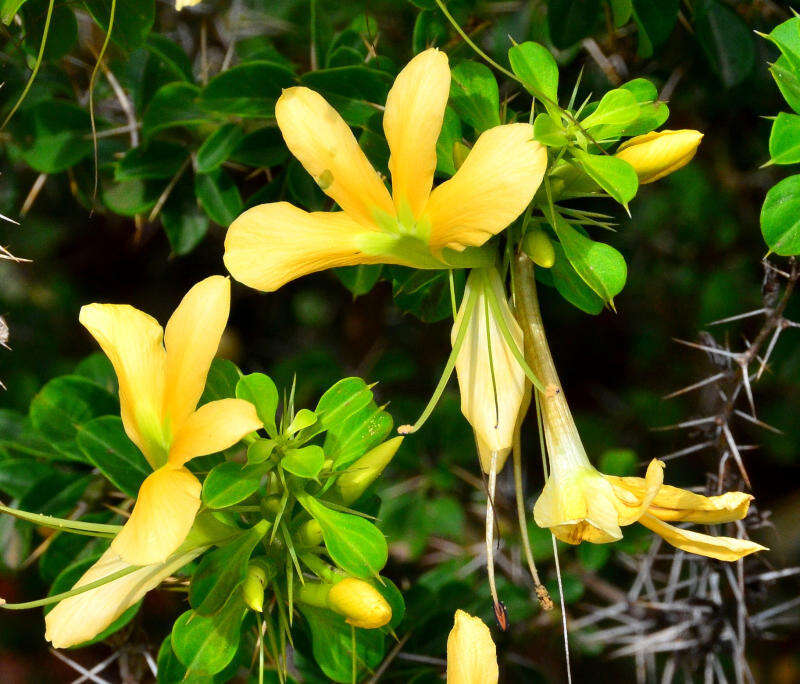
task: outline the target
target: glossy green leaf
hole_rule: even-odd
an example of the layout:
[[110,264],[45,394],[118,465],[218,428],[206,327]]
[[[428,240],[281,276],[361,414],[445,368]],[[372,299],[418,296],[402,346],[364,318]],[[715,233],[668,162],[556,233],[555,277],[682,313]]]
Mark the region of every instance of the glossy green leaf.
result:
[[512,70],[521,81],[526,90],[537,98],[546,102],[558,103],[558,82],[559,76],[557,64],[549,50],[538,43],[529,41],[514,46],[509,49],[508,55]]
[[550,37],[554,45],[560,49],[566,49],[591,34],[601,15],[601,5],[600,0],[550,0],[548,5],[547,18]]
[[151,137],[159,131],[175,127],[192,126],[213,122],[214,118],[208,111],[199,105],[198,100],[201,91],[197,86],[186,82],[174,82],[162,86],[152,98],[144,114],[142,121],[142,131],[145,137]]
[[231,159],[239,163],[258,168],[267,168],[281,164],[290,156],[278,127],[265,127],[256,130],[244,136],[232,154]]
[[792,164],[800,162],[800,115],[780,112],[773,123],[769,140],[769,151],[772,162],[776,164]]
[[325,459],[325,453],[322,448],[316,445],[309,445],[304,447],[287,449],[280,463],[282,468],[291,473],[301,478],[312,479],[316,478],[323,466]]
[[244,137],[244,133],[240,127],[233,123],[227,123],[215,130],[203,143],[198,150],[196,160],[198,173],[208,173],[218,168],[228,159]]
[[639,104],[635,96],[630,90],[619,88],[607,92],[601,99],[595,110],[581,121],[581,127],[591,132],[602,126],[618,126],[623,127],[635,121],[639,113]]
[[346,288],[356,297],[370,292],[375,285],[380,279],[383,267],[382,263],[373,265],[362,265],[343,267],[334,269],[334,273]]
[[234,462],[224,462],[212,468],[204,482],[202,492],[202,499],[205,505],[214,509],[220,509],[239,503],[253,494],[257,491],[263,476],[268,469],[264,464],[244,465]]
[[185,173],[170,194],[163,206],[160,213],[161,221],[170,244],[173,254],[178,256],[188,254],[200,243],[207,233],[210,223],[208,216],[199,206],[195,195],[194,186],[189,173]]
[[430,47],[443,46],[447,41],[449,34],[448,25],[439,12],[430,9],[421,11],[417,16],[414,25],[412,36],[412,47],[415,54],[419,53]]
[[245,117],[268,118],[274,116],[274,105],[283,88],[288,88],[294,84],[294,74],[284,66],[266,61],[253,61],[233,67],[213,78],[204,88],[199,99],[200,105],[207,110],[217,113]]
[[795,71],[800,71],[800,17],[796,16],[779,24],[768,34],[767,38],[775,44],[780,50],[782,54]]
[[450,104],[459,116],[479,133],[500,124],[499,113],[499,94],[497,82],[490,69],[482,63],[470,61],[465,61],[458,64],[452,71],[450,95]]
[[20,8],[28,0],[2,0],[0,3],[0,19],[5,25],[9,25]]
[[782,256],[788,256],[800,254],[800,175],[794,175],[784,179],[771,188],[768,192],[762,208],[760,220],[762,234],[771,251]]
[[594,155],[574,148],[573,153],[583,170],[607,192],[611,197],[624,206],[635,196],[638,189],[638,178],[634,169],[629,163],[615,157],[607,155]]
[[791,108],[800,115],[800,73],[796,72],[790,65],[785,57],[780,57],[778,61],[770,66],[770,71],[782,95]]
[[[594,292],[578,274],[568,260],[561,245],[555,244],[554,248],[556,256],[555,262],[550,271],[553,285],[562,297],[582,311],[592,315],[597,315],[604,309],[603,299]],[[542,275],[541,269],[537,269],[537,277]]]
[[704,51],[712,68],[726,86],[731,87],[740,83],[749,75],[755,63],[755,50],[752,31],[738,14],[727,5],[715,0],[699,0],[695,5],[695,19],[694,23],[697,39]]
[[630,20],[633,10],[633,0],[609,0],[609,4],[612,10],[613,21],[615,28],[620,28],[626,24]]
[[633,15],[639,30],[638,57],[648,57],[652,56],[654,48],[660,46],[668,39],[673,30],[677,20],[679,5],[679,0],[633,0]]
[[198,405],[202,405],[211,401],[227,398],[235,398],[237,384],[242,375],[237,366],[232,362],[226,359],[215,358],[212,362],[206,381],[206,385]]
[[117,416],[103,416],[84,423],[78,428],[77,443],[90,463],[96,466],[106,478],[127,495],[136,498],[141,482],[152,472],[152,468],[136,446],[130,440],[126,434],[121,419]]
[[52,464],[39,462],[29,458],[0,459],[0,492],[13,499],[17,499],[23,496],[39,480],[52,472]]
[[448,106],[445,110],[442,128],[437,143],[437,172],[446,176],[450,176],[455,173],[456,168],[453,156],[454,144],[462,140],[462,135],[461,120],[452,107]]
[[132,216],[149,212],[155,205],[161,192],[159,185],[154,181],[147,181],[135,179],[105,184],[102,189],[102,196],[103,204],[113,212],[123,216]]
[[20,154],[24,162],[39,173],[55,174],[70,168],[89,155],[92,148],[90,136],[91,132],[89,114],[82,108],[61,100],[51,100],[34,105],[18,113],[13,122],[14,141],[20,148]]
[[243,202],[237,186],[229,174],[221,167],[207,174],[196,174],[195,179],[195,190],[198,201],[210,219],[223,227],[229,226],[243,210]]
[[621,135],[629,137],[640,135],[652,131],[664,124],[668,118],[669,114],[668,106],[663,102],[657,101],[658,94],[656,88],[648,79],[638,78],[624,84],[620,87],[631,92],[639,104],[639,112],[637,118],[621,131]]
[[248,401],[254,405],[259,418],[263,423],[268,434],[273,438],[277,435],[276,421],[275,417],[279,402],[279,396],[277,388],[273,380],[265,374],[259,373],[253,373],[240,377],[236,385],[236,397]]
[[[155,17],[155,0],[116,0],[112,39],[119,45],[128,51],[141,45],[147,37],[153,25]],[[84,0],[84,4],[91,15],[104,31],[108,30],[112,4],[112,0]]]
[[170,69],[174,77],[185,80],[189,82],[193,82],[192,64],[189,57],[180,45],[167,37],[158,33],[152,33],[148,36],[145,47],[147,51],[156,56]]
[[545,146],[556,147],[560,148],[564,146],[568,143],[568,139],[565,129],[560,124],[555,122],[549,113],[542,113],[538,114],[534,121],[533,132],[534,139]]
[[156,140],[139,146],[128,151],[115,166],[115,177],[116,181],[155,179],[168,179],[176,174],[187,158],[188,153],[185,146],[172,142]]

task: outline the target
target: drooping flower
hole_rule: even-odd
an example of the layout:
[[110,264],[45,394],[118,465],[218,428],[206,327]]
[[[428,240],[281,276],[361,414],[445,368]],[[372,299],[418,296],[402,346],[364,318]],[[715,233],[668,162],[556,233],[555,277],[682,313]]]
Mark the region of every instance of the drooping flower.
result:
[[632,138],[621,145],[615,156],[631,164],[637,172],[640,184],[650,183],[660,179],[686,165],[692,160],[704,135],[694,129],[655,131]]
[[128,305],[93,304],[82,307],[79,320],[95,338],[112,363],[118,379],[122,421],[127,434],[138,447],[154,470],[142,483],[132,514],[111,545],[112,552],[131,565],[149,565],[165,561],[185,540],[199,508],[201,484],[185,465],[191,458],[222,451],[262,426],[251,403],[237,399],[216,400],[196,408],[228,318],[230,299],[230,284],[228,278],[213,276],[195,285],[186,295],[163,330],[154,318]]
[[546,149],[533,140],[532,127],[526,123],[511,123],[484,131],[460,168],[452,178],[433,189],[437,143],[450,89],[450,72],[446,54],[431,48],[414,57],[400,73],[388,95],[382,124],[390,150],[391,195],[359,146],[349,126],[321,95],[303,86],[286,89],[275,106],[275,116],[288,148],[341,211],[308,213],[284,201],[260,205],[246,211],[231,224],[225,242],[225,265],[236,279],[256,289],[271,291],[300,276],[337,266],[384,263],[426,268],[446,268],[450,265],[489,265],[492,257],[475,250],[514,221],[527,206],[542,181],[547,161]]
[[495,646],[489,629],[480,618],[472,616],[461,610],[455,612],[454,625],[447,639],[447,684],[497,684],[499,676]]
[[457,356],[455,365],[459,384],[462,412],[474,430],[482,470],[489,472],[493,453],[495,454],[497,473],[501,470],[512,447],[515,428],[525,396],[525,373],[509,348],[496,313],[489,303],[489,297],[499,304],[503,321],[518,350],[523,349],[523,333],[509,307],[498,270],[493,269],[473,269],[468,278],[461,306],[451,331],[451,343],[456,346],[458,333],[465,316],[470,314],[466,335]]

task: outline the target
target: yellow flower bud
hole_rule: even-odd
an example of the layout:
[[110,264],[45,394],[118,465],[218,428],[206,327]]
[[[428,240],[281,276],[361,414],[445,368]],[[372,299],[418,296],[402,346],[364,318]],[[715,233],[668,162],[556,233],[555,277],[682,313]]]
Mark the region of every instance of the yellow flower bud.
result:
[[355,502],[363,493],[377,478],[393,458],[404,438],[399,436],[384,442],[371,450],[347,468],[336,481],[334,489],[342,503],[346,505]]
[[534,229],[527,232],[522,243],[522,249],[531,259],[538,266],[544,268],[551,268],[555,262],[555,250],[552,242],[548,236],[544,231],[538,229]]
[[316,520],[312,519],[300,525],[297,534],[297,540],[302,546],[311,547],[317,546],[322,543],[323,539],[322,528]]
[[456,610],[454,624],[447,641],[447,684],[497,684],[499,676],[495,646],[488,628],[480,618],[474,617],[461,610]]
[[621,145],[615,156],[631,164],[637,172],[640,185],[653,182],[685,166],[694,156],[704,135],[698,131],[686,129],[682,130],[666,130],[633,137]]
[[258,563],[250,563],[248,566],[245,579],[243,585],[243,595],[245,602],[249,608],[256,612],[263,612],[263,607],[264,591],[267,581],[267,575],[263,567]]
[[336,612],[346,617],[346,622],[357,627],[368,629],[378,628],[387,624],[392,618],[392,609],[383,596],[370,584],[362,580],[348,577],[335,584],[330,590],[327,600],[329,607]]

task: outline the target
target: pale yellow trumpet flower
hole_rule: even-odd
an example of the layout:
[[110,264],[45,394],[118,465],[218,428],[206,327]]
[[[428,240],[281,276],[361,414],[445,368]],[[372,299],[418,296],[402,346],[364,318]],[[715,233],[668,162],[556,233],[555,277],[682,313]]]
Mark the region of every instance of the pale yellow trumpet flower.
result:
[[632,138],[621,145],[615,156],[631,164],[637,173],[640,185],[650,183],[660,179],[686,165],[692,160],[704,135],[694,129],[655,131]]
[[345,265],[388,263],[424,268],[489,265],[494,257],[473,249],[504,229],[525,210],[542,181],[547,162],[546,149],[533,140],[531,124],[513,123],[486,130],[479,138],[454,177],[433,188],[437,143],[450,90],[450,71],[446,53],[431,48],[414,57],[398,75],[388,95],[382,123],[390,151],[391,194],[359,146],[349,126],[321,95],[305,87],[286,88],[275,106],[275,116],[289,150],[342,211],[307,212],[286,202],[263,204],[246,211],[231,224],[225,242],[225,264],[235,279],[257,289],[271,291],[302,275]]
[[499,675],[495,646],[489,629],[480,618],[472,616],[461,610],[455,612],[454,625],[447,639],[447,684],[497,684]]

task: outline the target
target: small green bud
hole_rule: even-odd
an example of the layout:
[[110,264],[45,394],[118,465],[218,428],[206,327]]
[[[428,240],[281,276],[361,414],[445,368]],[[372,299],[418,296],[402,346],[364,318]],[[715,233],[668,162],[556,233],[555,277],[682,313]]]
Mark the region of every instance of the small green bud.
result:
[[320,545],[323,540],[322,528],[316,520],[312,519],[301,525],[297,532],[296,540],[301,545],[305,547],[314,547]]
[[544,231],[537,229],[532,229],[527,232],[522,242],[522,249],[533,261],[538,266],[545,268],[551,268],[555,262],[555,252],[553,244],[549,237]]
[[459,141],[455,141],[453,145],[453,160],[455,168],[459,169],[469,155],[470,149],[467,145]]
[[267,582],[267,575],[264,569],[259,563],[251,562],[248,566],[245,579],[243,585],[243,594],[245,602],[250,609],[259,613],[263,611],[264,592]]
[[333,489],[341,502],[347,505],[357,500],[363,493],[378,477],[385,468],[391,461],[403,440],[403,436],[398,436],[384,442],[372,449],[351,465],[339,476],[334,485]]

